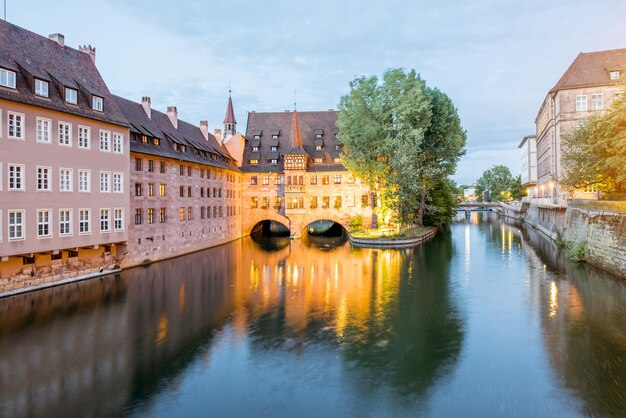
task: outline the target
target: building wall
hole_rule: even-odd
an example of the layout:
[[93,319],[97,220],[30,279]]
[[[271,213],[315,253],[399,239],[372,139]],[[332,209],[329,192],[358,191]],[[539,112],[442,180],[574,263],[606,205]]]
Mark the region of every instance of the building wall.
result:
[[[240,204],[241,174],[235,171],[132,152],[131,157],[130,181],[128,186],[131,204],[129,220],[130,239],[123,265],[127,266],[164,259],[198,250],[233,240],[241,236],[241,209]],[[165,209],[165,222],[162,222],[161,209]],[[165,195],[161,197],[161,185],[165,185]],[[165,172],[161,173],[162,162]],[[181,220],[181,208],[183,208],[183,216]],[[149,215],[152,208],[152,219]]]
[[[38,107],[0,99],[0,288],[17,286],[10,279],[33,281],[46,281],[51,274],[66,276],[72,272],[99,269],[116,263],[117,246],[125,244],[128,239],[127,221],[129,210],[129,200],[126,185],[129,174],[129,132],[128,128]],[[99,138],[100,130],[108,132],[110,142],[114,132],[123,136],[121,153],[106,152],[100,151]],[[8,111],[24,115],[24,140],[8,138]],[[24,210],[23,239],[9,239],[9,211]],[[9,190],[9,167],[12,163],[22,165],[24,185],[22,190]],[[37,117],[49,120],[49,143],[37,142]],[[38,235],[38,210],[50,210],[49,233],[44,236]],[[59,122],[71,124],[71,146],[60,145],[58,138]],[[91,214],[90,233],[79,232],[79,209],[89,209]],[[90,149],[78,148],[78,125],[90,128]],[[59,218],[60,210],[71,210],[70,233],[61,235]],[[38,190],[38,167],[49,169],[49,190]],[[60,169],[71,169],[71,191],[60,191]],[[79,192],[79,170],[90,170],[90,192]],[[110,209],[109,232],[100,231],[100,209]],[[109,192],[100,192],[100,172],[109,173]],[[124,218],[120,228],[114,228],[114,209],[122,209]],[[113,193],[113,173],[121,174],[122,190]]]

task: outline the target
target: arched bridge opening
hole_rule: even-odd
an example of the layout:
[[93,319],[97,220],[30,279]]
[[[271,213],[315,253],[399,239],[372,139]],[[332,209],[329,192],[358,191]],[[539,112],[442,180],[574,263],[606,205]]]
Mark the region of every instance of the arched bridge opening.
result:
[[288,227],[278,221],[270,220],[263,220],[253,226],[250,235],[253,241],[258,245],[268,250],[278,250],[288,246],[290,239],[290,231]]
[[322,248],[323,249],[328,249],[343,245],[347,239],[347,232],[341,224],[335,221],[327,219],[312,221],[306,226],[303,238],[307,244]]

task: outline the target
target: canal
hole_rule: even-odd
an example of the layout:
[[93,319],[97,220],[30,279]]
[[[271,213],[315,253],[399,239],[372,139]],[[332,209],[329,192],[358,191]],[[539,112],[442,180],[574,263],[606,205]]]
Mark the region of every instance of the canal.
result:
[[270,416],[531,416],[535,417],[623,416],[626,411],[626,283],[594,269],[569,263],[537,232],[486,213],[473,213],[469,218],[462,217],[426,245],[405,251],[356,249],[345,241],[315,238],[294,241],[284,238],[256,242],[249,238],[183,257],[125,271],[120,274],[0,300],[0,416],[16,417],[129,416]]

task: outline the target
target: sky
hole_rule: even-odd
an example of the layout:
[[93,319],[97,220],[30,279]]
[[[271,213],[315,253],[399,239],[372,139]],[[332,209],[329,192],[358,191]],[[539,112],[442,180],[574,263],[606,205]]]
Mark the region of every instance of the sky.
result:
[[140,102],[142,96],[150,96],[153,108],[162,111],[175,104],[180,118],[195,124],[208,119],[210,129],[222,128],[230,84],[239,131],[244,132],[248,111],[280,111],[292,108],[296,91],[299,111],[336,109],[341,97],[349,91],[349,82],[357,76],[380,75],[389,68],[416,69],[428,84],[448,94],[456,105],[467,135],[466,155],[460,161],[455,178],[458,183],[471,184],[487,169],[496,164],[507,165],[515,176],[520,172],[520,155],[517,147],[524,136],[535,133],[534,119],[545,96],[579,53],[626,47],[626,0],[424,0],[402,1],[334,0],[298,1],[188,0],[74,0],[52,1],[6,0],[8,21],[45,36],[57,32],[65,35],[65,44],[75,48],[86,43],[96,47],[96,64],[112,93]]

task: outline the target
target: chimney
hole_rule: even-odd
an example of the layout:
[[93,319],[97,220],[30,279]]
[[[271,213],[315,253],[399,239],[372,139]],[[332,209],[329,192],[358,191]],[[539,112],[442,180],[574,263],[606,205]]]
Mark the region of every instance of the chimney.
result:
[[209,133],[208,128],[208,121],[204,120],[203,120],[201,121],[200,122],[200,129],[206,141],[207,140],[208,142],[208,137]]
[[64,47],[64,35],[63,35],[59,33],[54,33],[56,34],[50,34],[48,38],[54,41],[59,45],[62,47]]
[[142,105],[145,112],[149,119],[151,118],[151,101],[150,97],[146,96],[143,96],[142,99]]
[[96,55],[96,49],[90,45],[82,45],[84,46],[79,46],[79,51],[88,54],[92,60],[92,61],[95,65]]
[[167,109],[167,115],[175,129],[177,129],[178,123],[177,113],[177,109],[176,106],[168,106]]
[[214,131],[214,135],[216,138],[218,142],[218,143],[222,143],[222,133],[221,129],[215,129]]

